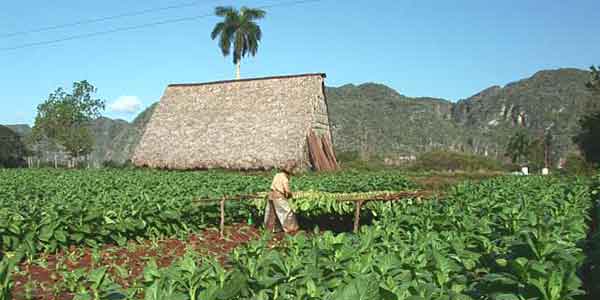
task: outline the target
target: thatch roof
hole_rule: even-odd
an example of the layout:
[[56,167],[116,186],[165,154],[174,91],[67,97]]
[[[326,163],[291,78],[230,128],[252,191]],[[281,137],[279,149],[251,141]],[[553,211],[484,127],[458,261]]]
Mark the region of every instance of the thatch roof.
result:
[[148,124],[132,159],[135,165],[159,168],[180,169],[224,168],[239,169],[266,169],[279,167],[288,161],[294,161],[303,166],[309,166],[309,157],[307,149],[307,135],[312,130],[323,136],[331,138],[324,88],[325,74],[321,73],[212,82],[195,84],[173,84],[168,86]]

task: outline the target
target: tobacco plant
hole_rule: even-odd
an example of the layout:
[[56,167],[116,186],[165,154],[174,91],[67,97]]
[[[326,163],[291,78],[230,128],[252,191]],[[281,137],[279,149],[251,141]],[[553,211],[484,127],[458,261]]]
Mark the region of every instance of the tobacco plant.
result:
[[0,300],[9,300],[13,299],[12,296],[12,290],[14,283],[11,276],[13,265],[14,264],[8,260],[10,259],[2,258],[0,261]]
[[[534,177],[520,178],[506,177],[477,184],[464,184],[457,187],[442,201],[406,201],[395,203],[380,203],[372,207],[379,214],[372,226],[363,226],[357,235],[343,233],[336,235],[330,232],[288,237],[274,248],[270,245],[268,236],[236,250],[230,255],[230,270],[210,269],[210,263],[203,262],[202,280],[179,283],[175,278],[193,279],[198,266],[181,269],[176,264],[166,269],[157,269],[161,280],[149,281],[155,293],[168,292],[170,296],[179,293],[181,299],[193,299],[198,294],[192,291],[215,289],[216,294],[221,286],[233,287],[228,295],[210,296],[201,299],[467,299],[527,299],[564,300],[575,299],[584,292],[577,272],[586,258],[581,247],[588,230],[587,213],[591,208],[591,192],[586,182],[580,180]],[[185,264],[194,266],[189,257]]]
[[106,266],[90,271],[85,278],[83,284],[79,283],[80,279],[78,277],[78,291],[75,295],[74,300],[98,300],[121,299],[125,298],[121,287],[119,286],[111,280],[107,271],[108,269]]
[[[594,252],[585,252],[585,247],[595,192],[586,181],[579,179],[528,176],[524,177],[503,177],[476,184],[468,183],[459,185],[438,201],[420,201],[413,199],[391,203],[370,203],[365,207],[376,215],[372,225],[361,227],[359,234],[319,232],[286,237],[282,242],[274,245],[269,235],[234,250],[228,258],[226,269],[211,257],[199,257],[190,252],[167,268],[161,268],[151,259],[144,272],[144,299],[208,299],[377,299],[414,300],[419,299],[572,300],[584,293],[579,271],[585,261],[594,261]],[[2,186],[0,193],[20,196],[7,199],[13,203],[28,194],[28,201],[16,205],[23,213],[20,218],[0,213],[0,217],[16,221],[17,225],[2,228],[4,248],[25,244],[27,232],[37,247],[48,250],[74,242],[77,233],[83,234],[82,242],[96,244],[124,239],[175,234],[201,228],[193,222],[212,220],[212,207],[192,205],[192,196],[218,196],[233,191],[240,193],[263,191],[269,177],[251,176],[246,178],[225,173],[157,173],[136,172],[112,178],[100,172],[98,178],[87,177],[94,185],[70,177],[60,178],[77,182],[80,188],[66,191],[50,181],[44,181],[45,188],[25,191],[16,185]],[[344,205],[336,206],[327,192],[362,192],[413,188],[402,177],[355,175],[340,175],[340,183],[335,183],[335,175],[295,177],[291,183],[313,193],[294,204],[300,212],[348,214],[351,210]],[[135,290],[128,296],[108,279],[105,267],[93,271],[85,281],[86,287],[75,299],[100,299],[117,294],[135,298]],[[57,210],[59,214],[87,216],[90,209],[99,211],[100,217],[87,220],[79,218],[60,220],[50,230],[44,218],[35,225],[23,216],[44,216],[54,218],[55,213],[39,214],[49,208]],[[97,239],[79,229],[87,227],[99,235]],[[215,182],[213,186],[200,188],[198,182]],[[127,188],[114,191],[107,188],[118,184]],[[44,233],[43,239],[32,237],[31,232]],[[91,199],[87,205],[82,204],[81,194]],[[14,211],[2,205],[0,212]],[[164,213],[168,216],[148,215]],[[134,187],[133,178],[139,181]]]

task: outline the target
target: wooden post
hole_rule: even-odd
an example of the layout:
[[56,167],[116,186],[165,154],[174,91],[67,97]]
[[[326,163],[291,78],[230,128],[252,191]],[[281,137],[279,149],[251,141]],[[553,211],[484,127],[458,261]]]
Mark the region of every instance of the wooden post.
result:
[[224,211],[225,205],[225,197],[223,197],[220,202],[220,237],[223,238],[224,238],[224,221],[225,215]]
[[357,233],[359,229],[360,223],[360,213],[363,202],[363,200],[361,200],[355,202],[355,207],[354,226],[354,230],[353,228],[354,233]]

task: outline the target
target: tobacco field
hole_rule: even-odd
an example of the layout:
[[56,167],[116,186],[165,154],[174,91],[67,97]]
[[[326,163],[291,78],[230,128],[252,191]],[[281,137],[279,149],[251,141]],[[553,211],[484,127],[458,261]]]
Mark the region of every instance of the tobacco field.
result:
[[[363,209],[373,215],[372,223],[362,226],[359,233],[334,233],[317,229],[290,236],[276,237],[256,231],[257,237],[234,247],[223,258],[188,247],[167,264],[158,256],[148,257],[139,273],[131,272],[131,264],[96,264],[91,267],[57,270],[55,294],[36,295],[31,287],[17,286],[16,278],[27,277],[23,262],[42,265],[47,253],[70,253],[82,248],[101,249],[109,244],[128,248],[131,243],[177,237],[186,243],[187,236],[217,225],[217,205],[197,205],[193,200],[201,197],[218,198],[224,195],[261,193],[268,189],[270,176],[214,172],[104,171],[0,171],[0,227],[2,258],[0,265],[0,299],[52,299],[52,295],[60,299],[207,299],[492,299],[501,300],[542,299],[546,300],[581,299],[586,290],[594,290],[593,279],[598,281],[600,238],[589,230],[598,208],[600,178],[526,177],[500,177],[479,183],[464,183],[454,187],[442,196],[431,199],[408,199],[397,202],[369,202]],[[419,188],[399,173],[390,172],[352,173],[301,176],[292,178],[293,190],[304,191],[293,206],[300,215],[352,215],[352,206],[335,202],[340,193],[351,195],[413,190]],[[229,221],[244,221],[248,214],[260,212],[260,199],[226,206]]]
[[[19,249],[26,252],[54,251],[61,247],[80,244],[92,246],[108,243],[125,244],[127,240],[178,235],[183,236],[200,229],[218,224],[218,206],[213,204],[197,205],[193,199],[209,197],[217,199],[226,195],[252,194],[269,190],[271,176],[260,175],[246,176],[234,173],[214,172],[109,171],[82,171],[64,172],[52,170],[16,171],[0,170],[0,247],[1,251],[13,251]],[[413,185],[403,177],[392,173],[376,172],[372,173],[344,173],[333,175],[304,175],[292,179],[292,189],[303,191],[318,191],[334,193],[339,191],[364,192],[383,190],[405,190]],[[248,215],[253,205],[233,202],[227,205],[227,216],[233,220],[241,220]]]

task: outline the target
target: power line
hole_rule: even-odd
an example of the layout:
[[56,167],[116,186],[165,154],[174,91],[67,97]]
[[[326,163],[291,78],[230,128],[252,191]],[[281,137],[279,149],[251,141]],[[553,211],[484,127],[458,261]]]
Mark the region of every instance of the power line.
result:
[[115,15],[84,20],[77,21],[75,22],[49,26],[36,28],[30,30],[13,32],[2,34],[0,34],[0,38],[4,38],[43,32],[55,30],[70,27],[102,22],[122,18],[142,15],[151,13],[156,12],[188,7],[199,5],[202,0],[197,0],[197,1],[185,3],[181,4],[155,8],[146,9],[137,11],[127,12]]
[[[135,30],[150,27],[196,20],[213,16],[214,16],[213,12],[206,14],[187,17],[168,19],[161,21],[141,24],[137,25],[115,28],[110,30],[93,32],[84,34],[70,36],[63,38],[22,44],[12,47],[6,47],[0,48],[0,52],[6,52],[21,49],[39,46],[55,44],[67,41],[82,39],[115,33]],[[298,0],[294,1],[289,1],[260,6],[256,8],[263,9],[278,7],[289,6],[313,2],[319,2],[323,0]]]
[[8,47],[0,48],[0,51],[9,51],[38,46],[54,44],[66,41],[81,39],[121,32],[150,27],[173,23],[188,21],[193,20],[204,18],[214,14],[204,14],[206,15],[193,16],[174,19],[170,19],[162,21],[142,24],[138,25],[123,27],[116,28],[111,30],[101,31],[94,32],[85,34],[75,35],[59,39],[36,42],[29,43],[23,44],[13,47]]

